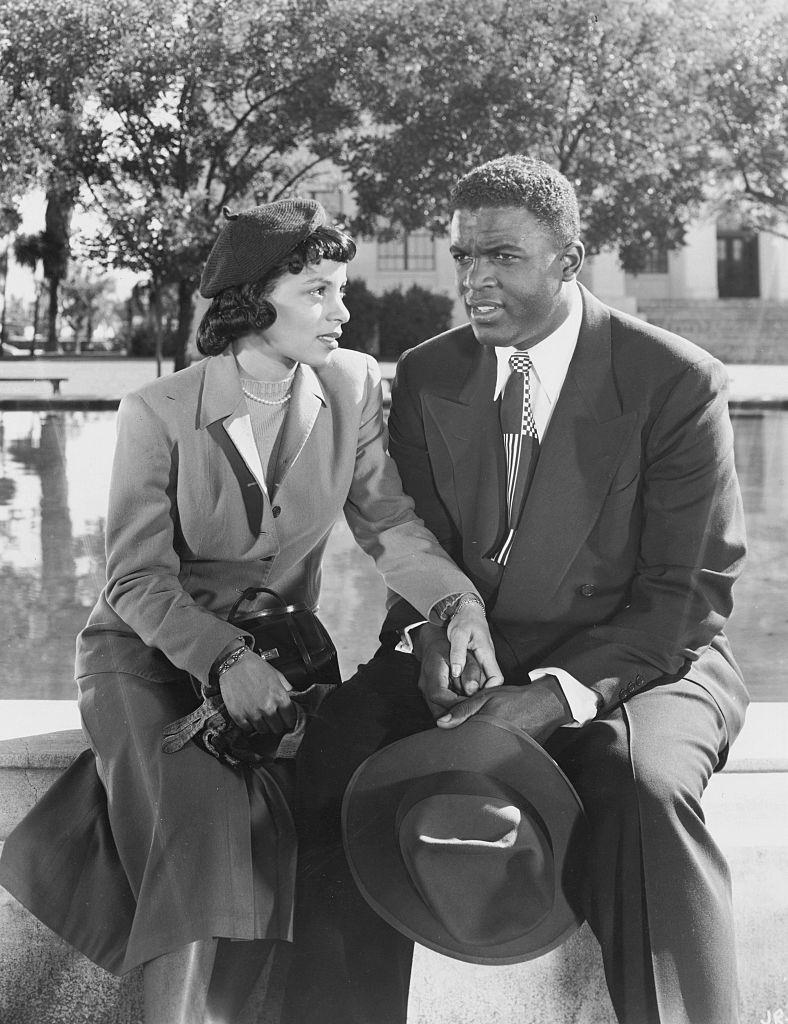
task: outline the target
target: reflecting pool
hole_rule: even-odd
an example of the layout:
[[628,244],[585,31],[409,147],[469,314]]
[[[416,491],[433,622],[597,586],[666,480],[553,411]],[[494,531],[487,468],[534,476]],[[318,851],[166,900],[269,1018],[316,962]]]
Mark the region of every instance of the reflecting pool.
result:
[[[85,620],[105,579],[104,518],[114,439],[114,412],[0,412],[0,698],[71,698],[76,694],[72,676],[74,639]],[[728,631],[755,700],[788,700],[788,596],[785,589],[788,567],[788,412],[775,410],[751,411],[734,417],[737,461],[747,515],[750,555],[746,571],[736,590],[736,608]],[[337,644],[344,676],[374,651],[383,612],[385,589],[370,560],[356,546],[343,520],[332,534],[324,570],[321,615]]]

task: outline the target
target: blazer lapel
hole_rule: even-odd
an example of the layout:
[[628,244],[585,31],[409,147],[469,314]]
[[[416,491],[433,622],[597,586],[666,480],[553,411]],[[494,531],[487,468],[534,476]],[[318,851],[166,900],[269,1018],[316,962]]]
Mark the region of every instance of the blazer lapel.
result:
[[285,422],[277,461],[273,491],[279,488],[301,453],[310,435],[320,410],[327,405],[319,379],[312,368],[304,364],[298,364],[292,394]]
[[259,533],[264,511],[264,503],[267,492],[264,470],[254,438],[247,406],[241,388],[233,351],[229,348],[218,356],[209,357],[206,361],[206,368],[198,413],[198,427],[206,430],[225,454],[240,484],[250,528],[255,536]]
[[576,350],[544,440],[513,548],[502,577],[497,604],[499,609],[510,600],[521,606],[540,606],[551,597],[592,528],[628,442],[639,421],[635,411],[623,415],[613,376],[609,311],[583,288],[584,314]]

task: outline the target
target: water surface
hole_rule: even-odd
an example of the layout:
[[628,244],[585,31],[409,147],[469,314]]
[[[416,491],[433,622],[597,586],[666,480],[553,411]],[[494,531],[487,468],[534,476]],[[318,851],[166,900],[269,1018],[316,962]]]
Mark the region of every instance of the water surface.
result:
[[[74,698],[75,689],[72,677],[74,642],[103,584],[105,572],[104,541],[105,512],[114,438],[114,412],[0,412],[0,698]],[[785,590],[788,567],[788,412],[766,411],[735,416],[736,454],[747,516],[750,552],[747,570],[736,588],[736,607],[728,631],[755,700],[788,700],[788,597]],[[383,617],[385,589],[370,559],[357,548],[343,520],[338,523],[332,535],[324,567],[321,615],[336,641],[345,677],[375,650],[377,634]]]

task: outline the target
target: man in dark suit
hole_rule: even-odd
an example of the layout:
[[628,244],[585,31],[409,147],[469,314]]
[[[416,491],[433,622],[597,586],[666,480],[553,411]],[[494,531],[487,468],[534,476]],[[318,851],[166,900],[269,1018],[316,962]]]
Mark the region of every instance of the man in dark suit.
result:
[[390,449],[418,512],[485,598],[505,686],[486,689],[479,670],[452,674],[443,628],[424,622],[402,601],[390,607],[379,653],[326,704],[303,746],[299,780],[302,892],[297,914],[296,955],[286,1004],[293,1024],[404,1024],[412,945],[367,908],[353,886],[341,848],[339,814],[342,792],[357,764],[381,746],[426,727],[454,728],[482,709],[523,729],[544,745],[571,779],[585,806],[591,832],[582,859],[581,907],[601,946],[611,1000],[622,1024],[733,1024],[739,1017],[728,866],[705,826],[699,800],[712,773],[721,767],[743,721],[748,697],[723,631],[746,547],[723,366],[690,342],[603,305],[576,281],[584,259],[576,199],[569,182],[544,162],[506,156],[464,175],[452,193],[451,253],[470,322],[406,352],[399,364],[390,413]]

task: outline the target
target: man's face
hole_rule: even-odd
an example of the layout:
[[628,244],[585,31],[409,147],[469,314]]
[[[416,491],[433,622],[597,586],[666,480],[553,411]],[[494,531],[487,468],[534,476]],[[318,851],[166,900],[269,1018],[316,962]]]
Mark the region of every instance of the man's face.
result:
[[572,279],[582,262],[582,247],[578,245],[562,246],[531,212],[523,208],[490,208],[474,210],[459,209],[454,214],[451,226],[451,252],[454,260],[458,291],[464,302],[476,338],[483,345],[529,348],[545,338],[566,318],[568,311],[564,282]]

